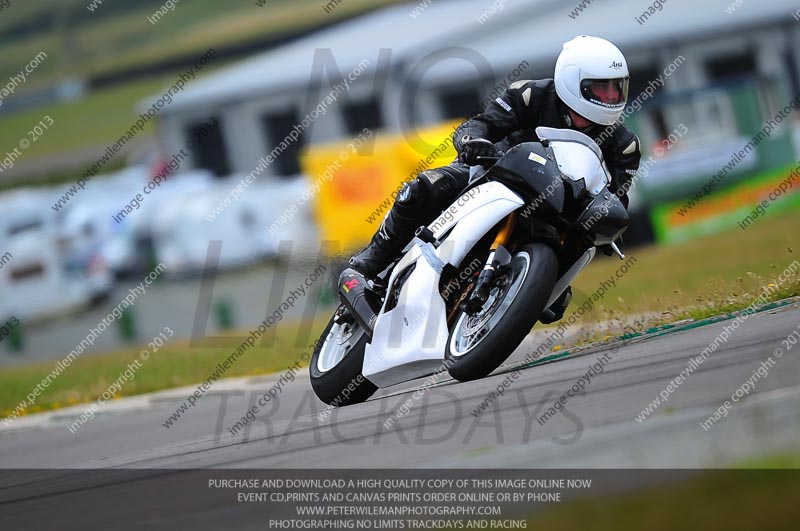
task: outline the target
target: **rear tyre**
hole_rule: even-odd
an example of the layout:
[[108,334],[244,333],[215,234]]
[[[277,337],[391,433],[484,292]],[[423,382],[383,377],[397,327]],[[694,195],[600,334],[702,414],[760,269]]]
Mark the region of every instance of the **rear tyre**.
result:
[[309,368],[311,384],[316,395],[322,402],[335,407],[350,405],[365,401],[377,390],[376,386],[361,374],[367,336],[357,324],[337,324],[332,317],[322,334],[319,342],[313,353]]
[[458,381],[468,381],[484,377],[501,365],[521,343],[544,311],[557,279],[558,265],[557,257],[553,249],[542,243],[528,243],[514,253],[510,264],[498,277],[483,308],[472,316],[460,312],[450,333],[445,354],[450,375]]

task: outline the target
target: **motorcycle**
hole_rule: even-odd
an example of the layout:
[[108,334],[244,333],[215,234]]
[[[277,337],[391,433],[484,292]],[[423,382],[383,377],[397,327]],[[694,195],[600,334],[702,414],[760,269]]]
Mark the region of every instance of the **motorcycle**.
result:
[[319,399],[334,407],[364,402],[378,389],[444,371],[460,382],[483,378],[500,366],[517,348],[539,319],[555,318],[550,307],[594,257],[598,246],[604,246],[624,258],[615,242],[629,225],[628,213],[616,194],[609,192],[610,176],[599,147],[590,137],[574,130],[540,127],[535,130],[539,141],[520,143],[497,157],[484,157],[480,166],[472,167],[469,185],[456,202],[429,225],[420,227],[399,258],[374,280],[365,282],[362,276],[344,274],[339,283],[340,304],[317,343],[309,367],[311,384]]

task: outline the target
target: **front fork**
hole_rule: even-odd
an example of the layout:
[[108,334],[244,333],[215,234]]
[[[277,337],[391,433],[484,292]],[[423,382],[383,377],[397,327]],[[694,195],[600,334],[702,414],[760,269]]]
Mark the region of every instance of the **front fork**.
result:
[[472,315],[482,308],[487,301],[496,277],[497,270],[508,265],[512,258],[506,247],[516,226],[517,218],[516,212],[512,212],[507,217],[503,225],[496,236],[490,248],[490,252],[485,265],[478,278],[476,285],[469,298],[463,303],[461,308],[465,313]]

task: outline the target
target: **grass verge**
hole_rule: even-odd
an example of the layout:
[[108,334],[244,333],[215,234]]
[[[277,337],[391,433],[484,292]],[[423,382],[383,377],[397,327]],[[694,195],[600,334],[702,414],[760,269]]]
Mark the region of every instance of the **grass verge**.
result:
[[[583,318],[584,322],[624,320],[627,315],[653,315],[647,324],[654,325],[677,321],[685,318],[700,319],[746,308],[758,298],[762,289],[795,260],[800,260],[800,254],[795,251],[800,245],[800,236],[796,229],[800,219],[799,211],[764,218],[746,230],[735,229],[703,238],[678,246],[649,246],[632,250],[627,255],[635,257],[636,261],[609,292]],[[617,257],[603,258],[590,265],[575,281],[573,288],[575,294],[570,311],[584,303],[599,286],[613,276],[622,263]],[[782,284],[770,300],[779,300],[800,294],[800,277]]]
[[[137,115],[134,111],[135,104],[146,97],[157,93],[173,83],[178,74],[154,77],[94,92],[84,99],[68,102],[55,103],[11,114],[3,118],[4,126],[0,132],[0,146],[17,146],[28,131],[47,115],[53,119],[53,125],[25,150],[20,160],[27,160],[93,146],[104,147],[104,143],[114,142],[136,121]],[[153,123],[149,122],[144,128],[141,137],[152,134]]]
[[42,50],[49,56],[27,83],[31,88],[52,84],[67,75],[90,76],[122,71],[129,68],[139,68],[156,62],[200,54],[210,47],[224,48],[310,28],[325,22],[343,19],[400,0],[348,0],[329,13],[324,8],[327,3],[314,0],[269,0],[260,8],[254,0],[194,0],[190,2],[175,2],[174,10],[155,18],[153,23],[149,18],[164,4],[164,0],[140,0],[136,2],[103,2],[92,12],[86,9],[91,0],[38,0],[34,2],[13,1],[11,8],[3,10],[0,19],[0,39],[4,52],[0,59],[0,79],[17,74],[22,66]]
[[741,468],[756,469],[800,469],[800,448],[796,451],[792,452],[786,452],[777,454],[758,457],[746,460],[739,465]]
[[[589,529],[593,531],[625,531],[629,530],[668,531],[695,529],[728,531],[739,530],[781,531],[795,527],[798,515],[797,500],[800,495],[800,485],[795,471],[769,470],[723,470],[703,472],[689,481],[677,481],[672,484],[570,502],[532,517],[529,521],[529,528],[553,531],[580,530]],[[620,471],[625,474],[648,473],[641,471]]]
[[[205,380],[236,348],[190,348],[187,342],[171,342],[144,361],[132,380],[124,383],[116,398],[131,396],[198,383]],[[89,355],[77,358],[61,375],[54,379],[36,401],[23,415],[55,409],[77,404],[94,402],[123,373],[128,365],[138,358],[139,348],[131,348],[105,355]],[[296,338],[300,337],[300,323],[288,321],[277,324],[274,344],[261,347],[258,343],[239,358],[225,374],[225,378],[269,374],[283,370],[299,361],[301,353],[309,351],[305,346],[296,346]],[[0,412],[4,419],[13,411],[35,386],[54,369],[54,361],[7,369],[0,372]],[[322,324],[314,322],[307,343],[312,343],[322,331]]]
[[[689,317],[700,318],[746,308],[757,296],[760,289],[797,257],[792,248],[799,242],[796,228],[800,219],[800,213],[790,213],[774,218],[766,217],[746,231],[735,230],[695,241],[681,246],[649,247],[631,252],[639,260],[600,303],[585,315],[585,323],[602,320],[620,320],[620,332],[627,317],[655,311],[659,316],[653,321],[670,322]],[[172,344],[147,361],[134,380],[123,385],[122,397],[199,383],[207,378],[217,364],[229,355],[230,350],[189,348],[186,344]],[[131,349],[103,356],[95,355],[79,358],[66,372],[56,379],[28,413],[96,400],[138,354],[138,350]],[[300,323],[285,322],[278,325],[275,344],[266,348],[256,347],[243,356],[225,376],[267,374],[281,370],[297,361],[304,348],[293,346]],[[54,366],[51,362],[0,371],[0,410],[5,417]],[[580,293],[592,292],[619,267],[619,259],[607,259],[593,263],[575,283],[576,298],[571,309],[579,306],[586,297]],[[800,294],[800,278],[786,284],[770,298],[776,300]],[[322,331],[324,315],[316,319],[310,336],[312,341]]]

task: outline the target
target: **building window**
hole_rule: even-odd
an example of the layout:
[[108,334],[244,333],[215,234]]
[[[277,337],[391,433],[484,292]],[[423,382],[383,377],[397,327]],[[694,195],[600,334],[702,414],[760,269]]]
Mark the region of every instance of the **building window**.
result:
[[[649,66],[638,68],[631,68],[629,73],[630,83],[628,98],[628,102],[632,102],[638,98],[650,85],[654,85],[654,93],[658,92],[664,87],[655,83],[661,73],[656,67]],[[647,95],[647,98],[652,97]]]
[[376,97],[372,97],[366,100],[345,102],[341,107],[341,110],[345,123],[346,128],[349,135],[354,136],[362,132],[365,128],[373,130],[380,130],[383,126],[383,122],[379,99]]
[[[660,85],[654,85],[653,82],[658,79],[661,74],[659,70],[651,65],[637,68],[631,68],[629,73],[630,83],[628,98],[629,105],[638,99],[642,102],[646,102],[664,88]],[[667,125],[664,113],[664,107],[659,105],[654,105],[644,110],[641,114],[642,120],[646,120],[649,126],[657,139],[666,139],[672,129]],[[650,96],[644,94],[649,85],[654,87]],[[654,143],[659,140],[653,140]]]
[[216,117],[216,124],[210,125],[209,120],[190,123],[186,129],[186,138],[203,138],[190,150],[196,168],[212,171],[216,176],[226,176],[231,173],[228,156],[221,128],[221,119]]
[[725,81],[734,80],[738,78],[749,78],[755,76],[757,71],[754,54],[749,51],[744,53],[719,57],[711,59],[706,62],[706,67],[709,79],[713,81]]
[[794,94],[800,93],[800,71],[798,71],[798,67],[797,52],[793,49],[789,48],[785,51],[783,59],[787,73],[788,72],[791,83],[793,87],[792,92]]
[[480,93],[478,89],[474,87],[454,87],[440,91],[437,95],[443,118],[447,120],[461,118],[467,118],[484,111],[480,108],[481,102]]
[[300,117],[296,107],[286,110],[265,114],[262,118],[262,124],[266,133],[267,145],[267,152],[271,152],[285,141],[285,147],[272,163],[275,173],[282,177],[290,177],[301,173],[300,160],[300,153],[305,144],[305,137],[304,132],[300,131],[299,138],[295,141],[287,137],[300,122]]

